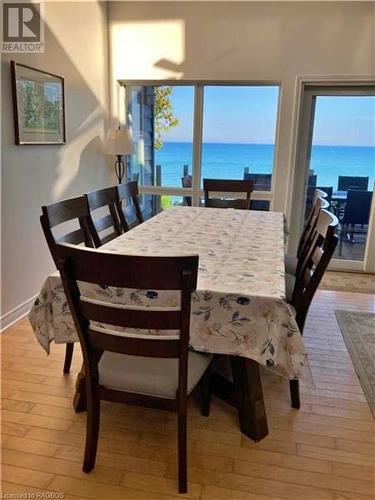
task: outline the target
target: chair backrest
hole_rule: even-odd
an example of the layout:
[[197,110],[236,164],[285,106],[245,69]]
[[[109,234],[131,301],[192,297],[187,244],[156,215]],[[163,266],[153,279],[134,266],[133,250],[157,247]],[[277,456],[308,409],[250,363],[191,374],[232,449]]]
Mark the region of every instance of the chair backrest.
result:
[[333,254],[337,244],[338,240],[336,233],[339,223],[337,217],[325,209],[321,209],[314,229],[313,237],[296,278],[295,287],[293,293],[292,303],[296,310],[296,316],[297,324],[302,332],[310,304]]
[[[75,248],[70,245],[58,245],[57,249],[60,271],[65,291],[79,337],[84,359],[85,374],[90,374],[91,383],[98,383],[98,362],[103,351],[108,351],[135,356],[179,359],[179,391],[186,393],[187,379],[187,363],[190,323],[191,295],[196,288],[198,265],[198,256],[158,257],[131,256],[107,253],[94,250]],[[121,305],[88,298],[81,294],[78,282],[120,288],[143,290],[174,290],[180,293],[180,306],[145,307]],[[125,329],[135,329],[150,330],[171,330],[170,334],[160,335],[130,333]],[[126,331],[122,332],[111,331],[111,327],[121,327]]]
[[258,173],[249,173],[245,172],[244,175],[244,180],[249,180],[253,181],[253,188],[254,190],[263,191],[271,191],[272,174]]
[[368,191],[368,185],[369,177],[359,176],[338,176],[338,191],[344,191],[355,190]]
[[325,198],[330,205],[332,201],[333,188],[332,186],[328,187],[323,187],[319,186],[317,189],[326,193],[327,197]]
[[314,204],[310,212],[301,235],[297,252],[297,256],[300,260],[305,253],[308,246],[311,241],[311,238],[321,209],[327,209],[329,206],[328,202],[324,199],[317,196],[315,200]]
[[185,188],[191,188],[192,186],[192,175],[188,175],[190,174],[183,176],[181,179],[182,187]]
[[367,225],[369,222],[370,212],[373,192],[369,191],[359,191],[349,190],[347,194],[347,198],[346,202],[344,215],[342,219],[342,223],[347,224],[354,224]]
[[[192,175],[186,174],[188,175],[184,175],[181,179],[183,189],[184,188],[191,188],[192,186]],[[191,206],[191,197],[189,196],[184,196],[183,199],[183,205],[187,206]]]
[[313,174],[309,174],[307,183],[306,192],[306,203],[305,212],[304,216],[306,221],[314,204],[314,195],[316,187],[317,179],[317,175]]
[[136,181],[119,184],[117,187],[117,194],[116,205],[123,231],[127,231],[131,228],[142,223],[143,221],[143,215],[140,207],[138,185]]
[[308,179],[308,187],[312,187],[315,188],[317,183],[317,175],[315,174],[309,174]]
[[[93,221],[92,228],[92,237],[96,247],[98,247],[112,240],[122,233],[116,207],[116,203],[118,198],[117,187],[114,186],[94,191],[86,194],[85,195],[87,199]],[[94,212],[99,209],[104,209],[107,213],[104,215],[100,214],[96,219]],[[101,235],[98,233],[105,232]]]
[[[227,208],[244,209],[248,210],[250,207],[250,197],[253,190],[253,182],[250,180],[235,180],[213,179],[203,179],[203,186],[205,194],[205,206],[215,208]],[[236,199],[232,198],[228,199],[228,194],[230,195],[233,193],[242,193],[247,197]],[[210,193],[216,193],[216,197],[210,197]]]
[[271,210],[270,209],[270,201],[268,200],[251,200],[250,205],[250,210],[267,211]]
[[[78,245],[83,243],[90,248],[94,246],[91,236],[91,219],[87,199],[83,196],[60,201],[47,206],[42,206],[42,214],[40,218],[43,231],[51,254],[54,261],[57,267],[56,244],[62,242]],[[71,221],[77,221],[80,227],[70,231],[62,236],[56,236],[52,230],[55,227],[65,223],[69,223]]]
[[322,190],[318,189],[320,188],[315,188],[313,196],[313,202],[315,205],[315,202],[318,197],[322,199],[326,199],[328,196],[326,192]]

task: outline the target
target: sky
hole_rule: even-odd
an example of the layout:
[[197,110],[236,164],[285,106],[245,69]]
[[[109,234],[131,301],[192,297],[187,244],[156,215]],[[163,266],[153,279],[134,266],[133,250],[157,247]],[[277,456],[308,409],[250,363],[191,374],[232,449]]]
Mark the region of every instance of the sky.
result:
[[[205,86],[204,91],[203,142],[245,143],[270,144],[275,143],[275,135],[279,90],[277,86],[236,86]],[[321,97],[317,98],[315,114],[313,141],[314,145],[375,146],[375,96],[367,97],[362,96],[354,97]],[[165,141],[171,141],[192,142],[193,128],[194,90],[193,86],[173,86],[172,100],[175,114],[179,120],[179,125],[163,135]]]

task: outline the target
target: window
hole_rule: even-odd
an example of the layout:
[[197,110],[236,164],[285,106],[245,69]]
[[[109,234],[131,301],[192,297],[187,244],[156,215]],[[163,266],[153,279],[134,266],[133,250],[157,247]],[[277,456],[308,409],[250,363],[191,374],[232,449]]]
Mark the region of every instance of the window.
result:
[[138,180],[150,216],[167,206],[167,198],[174,204],[185,204],[199,206],[202,195],[202,181],[204,177],[234,179],[251,178],[254,182],[254,190],[260,194],[253,195],[253,208],[267,210],[272,199],[271,186],[275,149],[278,98],[279,86],[213,85],[178,85],[174,84],[156,85],[136,85],[126,84],[126,102],[128,123],[132,128],[135,151],[130,163],[129,177]]
[[173,206],[191,206],[191,198],[187,197],[168,195],[152,195],[143,193],[140,197],[141,209],[145,220],[146,220],[159,213],[165,209],[167,209]]
[[181,188],[184,169],[191,173],[192,165],[193,137],[194,91],[193,86],[137,86],[129,88],[128,115],[132,129],[135,146],[135,153],[132,158],[131,171],[133,178],[138,179],[140,185]]
[[249,177],[254,183],[254,189],[264,191],[270,191],[273,165],[277,111],[278,93],[278,87],[272,86],[207,86],[204,90],[202,165],[202,178],[244,179]]

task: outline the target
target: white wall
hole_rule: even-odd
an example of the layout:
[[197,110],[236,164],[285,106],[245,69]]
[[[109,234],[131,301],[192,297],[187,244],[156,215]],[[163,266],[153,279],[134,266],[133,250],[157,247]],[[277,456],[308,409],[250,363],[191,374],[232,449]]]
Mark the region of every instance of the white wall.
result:
[[[94,2],[86,3],[49,3],[45,2],[45,53],[38,55],[26,54],[2,55],[2,90],[1,97],[2,113],[2,234],[2,294],[1,317],[5,325],[24,310],[18,307],[37,293],[46,277],[54,268],[39,222],[41,205],[72,196],[76,196],[93,189],[112,184],[111,169],[101,151],[101,142],[107,114],[108,98],[107,16],[106,5]],[[44,70],[65,76],[67,144],[62,146],[14,146],[14,138],[12,101],[9,63],[10,59]]]
[[116,79],[152,79],[213,80],[272,81],[281,83],[281,93],[275,178],[276,191],[273,208],[287,212],[293,177],[292,165],[293,135],[292,126],[296,111],[297,76],[356,76],[373,74],[375,54],[374,43],[375,10],[373,2],[198,2],[137,3],[111,2],[109,7],[111,62],[112,113],[116,114]]
[[[108,106],[107,29],[106,6],[94,2],[45,3],[46,37],[46,53],[39,55],[17,54],[12,57],[2,54],[2,89],[1,93],[2,117],[2,316],[8,322],[13,316],[12,311],[34,295],[53,266],[39,223],[40,206],[62,198],[73,196],[114,182],[111,167],[102,155],[100,139],[103,134]],[[216,3],[180,2],[111,2],[108,7],[109,18],[111,111],[116,117],[118,89],[116,79],[159,79],[273,81],[281,83],[281,97],[275,183],[276,187],[275,209],[286,211],[293,181],[291,174],[293,133],[292,124],[295,117],[297,77],[303,75],[318,76],[343,75],[352,76],[373,74],[374,53],[374,6],[372,2],[222,2]],[[15,146],[14,141],[9,62],[12,58],[19,62],[65,76],[67,141],[66,146]]]

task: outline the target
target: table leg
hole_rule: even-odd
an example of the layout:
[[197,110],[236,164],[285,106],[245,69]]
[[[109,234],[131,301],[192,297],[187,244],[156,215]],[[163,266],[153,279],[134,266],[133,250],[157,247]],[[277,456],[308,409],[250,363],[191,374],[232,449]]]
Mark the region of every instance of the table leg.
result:
[[241,432],[254,441],[259,441],[268,435],[268,427],[265,408],[261,381],[259,367],[258,363],[249,359],[237,356],[231,356],[231,364],[240,423]]
[[75,388],[75,392],[73,400],[73,406],[76,413],[84,411],[87,409],[86,402],[85,374],[82,366],[81,370],[78,375],[76,381]]

